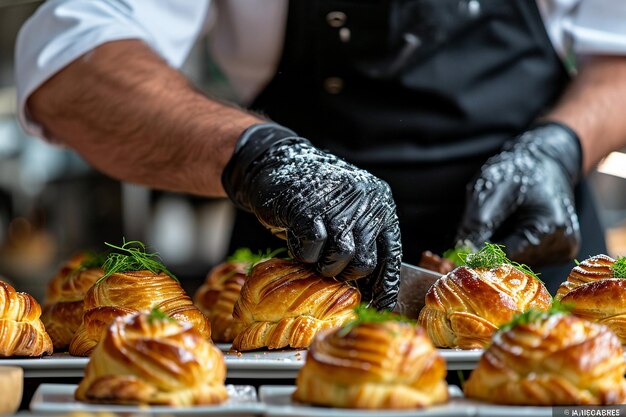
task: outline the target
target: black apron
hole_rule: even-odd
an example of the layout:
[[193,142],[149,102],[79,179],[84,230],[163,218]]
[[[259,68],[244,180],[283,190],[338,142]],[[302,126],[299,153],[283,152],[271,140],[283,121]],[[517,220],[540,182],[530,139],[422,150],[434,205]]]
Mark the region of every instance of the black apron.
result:
[[[398,207],[405,262],[417,263],[424,249],[440,253],[451,247],[464,206],[466,186],[488,157],[498,152],[504,142],[521,132],[556,102],[570,79],[548,37],[534,0],[291,0],[289,8],[283,54],[276,75],[256,99],[251,108],[292,129],[315,144],[382,178],[390,184]],[[284,245],[265,230],[251,214],[238,212],[229,250],[244,246],[259,250]],[[584,239],[580,259],[606,251],[601,228],[583,183],[576,196]],[[568,263],[563,270],[543,272],[543,278],[553,292],[572,266]]]

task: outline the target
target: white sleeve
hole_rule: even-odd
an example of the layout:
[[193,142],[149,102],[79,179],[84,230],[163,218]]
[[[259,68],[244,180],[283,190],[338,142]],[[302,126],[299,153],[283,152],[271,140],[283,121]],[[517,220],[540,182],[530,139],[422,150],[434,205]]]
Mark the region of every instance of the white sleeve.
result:
[[24,25],[19,32],[16,46],[15,71],[17,92],[18,116],[21,124],[27,133],[43,137],[42,130],[29,116],[25,103],[30,94],[58,71],[85,53],[106,42],[123,39],[141,39],[149,45],[171,65],[175,67],[181,66],[202,28],[207,16],[210,0],[47,0]]
[[626,1],[622,0],[537,0],[548,33],[557,51],[563,56],[569,53],[580,55],[607,54],[626,54]]

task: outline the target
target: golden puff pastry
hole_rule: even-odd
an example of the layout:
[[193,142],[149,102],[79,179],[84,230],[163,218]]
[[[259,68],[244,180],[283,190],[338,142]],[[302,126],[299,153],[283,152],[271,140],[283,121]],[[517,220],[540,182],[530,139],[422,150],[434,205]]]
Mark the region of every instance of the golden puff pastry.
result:
[[168,316],[180,321],[191,323],[203,337],[210,340],[211,332],[210,323],[206,317],[192,302],[179,283],[170,276],[163,272],[156,274],[150,271],[142,271],[116,272],[90,288],[85,296],[83,321],[70,343],[69,351],[72,355],[81,356],[89,356],[95,347],[107,326],[117,317],[140,311],[147,311],[155,307],[160,309]]
[[154,404],[176,406],[189,406],[199,404],[216,404],[225,401],[228,395],[224,385],[226,370],[223,354],[190,323],[178,322],[160,313],[154,318],[154,311],[149,315],[142,312],[116,318],[107,330],[91,356],[82,379],[75,393],[76,399],[81,401],[126,404]]
[[548,310],[551,304],[551,296],[541,281],[509,264],[503,264],[494,268],[470,268],[466,266],[458,267],[435,282],[428,291],[425,298],[425,305],[419,316],[419,323],[424,327],[436,346],[466,349],[482,348],[488,344],[494,331],[501,325],[511,320],[514,315],[532,307],[542,310]]
[[614,278],[614,272],[612,268],[616,260],[606,255],[600,254],[587,259],[572,269],[566,280],[560,285],[554,298],[560,301],[566,294],[580,286],[600,280]]
[[71,258],[58,272],[48,285],[41,318],[47,331],[51,338],[55,350],[62,350],[67,349],[74,334],[82,322],[83,314],[83,301],[86,293],[105,272],[99,267],[94,266],[90,267],[86,264],[90,259],[89,255],[82,253]]
[[577,316],[606,325],[617,335],[622,344],[626,344],[626,278],[616,278],[613,268],[617,261],[607,255],[597,255],[582,262],[572,270],[567,279],[560,287],[557,294],[561,302],[572,307],[570,312]]
[[375,323],[360,323],[346,332],[346,328],[327,329],[318,333],[310,347],[305,362],[296,379],[297,388],[293,395],[294,400],[318,405],[345,408],[382,409],[397,409],[420,408],[446,402],[448,398],[445,361],[437,351],[423,329],[413,324],[395,321],[387,321]]
[[549,315],[545,313],[537,320],[516,325],[508,330],[498,331],[493,338],[493,342],[483,355],[464,386],[464,392],[467,397],[498,404],[529,405],[623,404],[626,400],[626,381],[623,376],[626,369],[621,344],[615,335],[608,327],[566,314]]
[[31,295],[15,291],[14,287],[3,281],[0,281],[0,336],[0,357],[23,356],[40,356],[53,353],[52,341],[47,333],[41,320],[41,306]]
[[233,318],[233,308],[239,296],[251,264],[247,262],[235,261],[228,261],[215,266],[209,273],[204,284],[197,290],[194,296],[194,303],[208,318],[211,323],[211,336],[214,342],[232,342],[237,334],[243,329],[243,324]]
[[233,311],[233,317],[242,322],[245,327],[235,338],[232,346],[234,350],[244,351],[262,348],[276,349],[285,347],[298,348],[308,347],[316,333],[325,328],[340,326],[355,317],[353,309],[360,303],[360,294],[358,290],[346,283],[339,282],[333,278],[322,277],[307,267],[297,262],[273,258],[256,264],[242,288],[241,292]]

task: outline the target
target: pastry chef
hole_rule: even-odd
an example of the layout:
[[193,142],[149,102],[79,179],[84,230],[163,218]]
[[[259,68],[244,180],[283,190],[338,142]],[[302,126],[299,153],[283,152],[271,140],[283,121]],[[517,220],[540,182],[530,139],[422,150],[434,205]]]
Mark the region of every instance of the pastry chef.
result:
[[[286,238],[294,258],[316,265],[323,274],[358,280],[364,292],[372,291],[376,306],[392,306],[398,286],[398,271],[402,249],[405,261],[416,262],[424,249],[441,252],[464,240],[480,245],[485,240],[503,243],[510,257],[533,266],[557,265],[606,251],[601,228],[584,177],[603,156],[626,145],[626,57],[626,2],[619,0],[350,0],[346,1],[226,0],[53,0],[45,2],[22,28],[17,43],[16,71],[20,120],[27,132],[73,148],[96,168],[116,178],[157,188],[208,196],[228,196],[240,210],[234,229],[232,246],[277,247],[268,230]],[[208,48],[239,96],[238,106],[201,94],[178,71],[194,42],[205,29],[211,32]],[[552,293],[566,275],[544,268],[543,277]]]

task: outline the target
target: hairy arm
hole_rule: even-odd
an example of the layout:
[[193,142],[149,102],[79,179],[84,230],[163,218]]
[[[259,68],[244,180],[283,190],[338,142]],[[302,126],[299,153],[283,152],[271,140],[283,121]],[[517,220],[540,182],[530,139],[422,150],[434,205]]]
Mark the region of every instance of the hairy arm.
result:
[[43,126],[47,136],[72,148],[97,169],[118,179],[167,190],[209,196],[225,196],[220,179],[222,171],[232,154],[235,143],[242,131],[251,125],[264,121],[255,116],[233,107],[210,99],[195,89],[182,74],[167,65],[150,47],[138,40],[123,40],[104,44],[76,60],[49,79],[30,96],[27,106],[33,118]]
[[579,136],[583,151],[583,168],[585,173],[589,172],[601,159],[609,153],[626,146],[626,118],[623,113],[626,106],[626,57],[620,56],[596,56],[588,58],[581,66],[579,73],[557,105],[545,118],[558,121],[571,127]]

